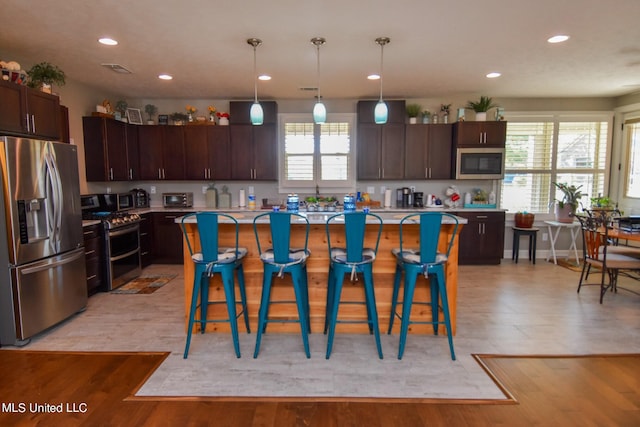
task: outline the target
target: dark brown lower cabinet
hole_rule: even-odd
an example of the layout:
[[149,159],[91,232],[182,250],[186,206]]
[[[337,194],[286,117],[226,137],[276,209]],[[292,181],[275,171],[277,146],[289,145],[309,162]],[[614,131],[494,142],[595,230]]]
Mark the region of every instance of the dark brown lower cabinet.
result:
[[495,265],[500,264],[504,250],[504,238],[505,216],[505,212],[465,212],[459,211],[454,214],[467,219],[468,223],[464,225],[459,236],[459,265]]
[[175,223],[175,219],[184,215],[184,212],[153,212],[153,263],[160,264],[183,264],[183,235],[179,224]]
[[142,214],[141,216],[140,229],[140,239],[141,261],[141,267],[143,268],[149,266],[154,262],[153,255],[153,218],[152,214]]
[[87,279],[87,285],[88,295],[92,295],[98,292],[106,291],[105,271],[106,265],[106,256],[103,247],[102,224],[96,224],[83,228],[85,252],[85,260]]

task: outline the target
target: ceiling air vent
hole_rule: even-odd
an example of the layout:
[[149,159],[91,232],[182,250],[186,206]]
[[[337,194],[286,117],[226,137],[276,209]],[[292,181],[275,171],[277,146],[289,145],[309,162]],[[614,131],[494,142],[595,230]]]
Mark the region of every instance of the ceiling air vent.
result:
[[115,72],[125,74],[129,74],[133,73],[130,70],[119,64],[105,63],[101,64],[101,65]]
[[300,87],[299,90],[304,91],[317,91],[318,88],[316,87]]

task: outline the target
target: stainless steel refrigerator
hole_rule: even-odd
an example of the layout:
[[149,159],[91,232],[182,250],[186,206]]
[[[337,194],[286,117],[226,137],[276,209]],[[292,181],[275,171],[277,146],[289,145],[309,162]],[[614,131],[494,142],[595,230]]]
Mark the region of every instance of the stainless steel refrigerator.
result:
[[0,230],[0,345],[23,345],[29,342],[29,338],[84,309],[88,301],[79,186],[77,152],[76,146],[62,143],[0,136],[0,180],[2,195],[0,199],[0,227],[5,224],[4,230]]

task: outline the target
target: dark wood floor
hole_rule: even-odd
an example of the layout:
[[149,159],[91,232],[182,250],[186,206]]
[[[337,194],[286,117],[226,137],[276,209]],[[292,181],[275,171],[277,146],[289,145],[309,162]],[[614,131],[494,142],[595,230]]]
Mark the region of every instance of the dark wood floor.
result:
[[[136,398],[133,394],[167,355],[163,353],[85,353],[18,351],[0,351],[0,400],[2,407],[0,426],[254,426],[271,427],[302,426],[338,427],[351,426],[383,427],[450,426],[529,426],[534,425],[557,426],[640,426],[640,355],[630,355],[569,357],[483,356],[480,360],[512,398],[501,401],[464,401],[369,400],[319,401],[284,399],[193,399]],[[62,408],[63,413],[51,412]]]

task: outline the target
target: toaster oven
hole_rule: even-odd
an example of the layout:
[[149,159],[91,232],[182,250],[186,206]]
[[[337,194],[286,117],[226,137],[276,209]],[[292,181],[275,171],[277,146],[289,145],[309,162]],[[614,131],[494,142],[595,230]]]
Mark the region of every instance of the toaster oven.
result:
[[177,193],[162,193],[163,207],[176,207],[174,208],[193,207],[193,192],[181,192]]

